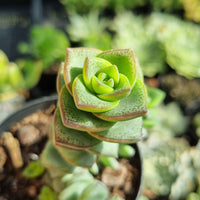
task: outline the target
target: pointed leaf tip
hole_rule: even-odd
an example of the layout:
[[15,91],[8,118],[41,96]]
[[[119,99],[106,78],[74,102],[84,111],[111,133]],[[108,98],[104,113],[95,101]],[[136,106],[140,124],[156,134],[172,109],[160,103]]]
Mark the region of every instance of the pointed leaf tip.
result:
[[107,129],[113,125],[114,123],[99,119],[100,118],[95,117],[92,113],[83,111],[76,108],[73,98],[70,94],[65,86],[64,86],[61,91],[59,99],[59,103],[62,120],[63,123],[66,127],[82,131],[101,131]]
[[99,143],[100,142],[99,140],[92,137],[86,132],[80,131],[74,129],[68,128],[63,125],[61,117],[59,108],[57,108],[56,112],[55,110],[54,121],[54,135],[55,145],[60,146],[77,149],[85,149],[90,148]]
[[96,56],[102,51],[97,49],[91,48],[67,48],[65,61],[64,68],[64,72],[65,82],[67,87],[71,94],[72,92],[72,84],[74,80],[77,75],[82,74],[84,64],[86,57],[91,56],[95,57]]
[[113,121],[121,121],[130,119],[144,115],[147,111],[147,95],[145,87],[141,80],[137,79],[137,80],[130,94],[126,97],[120,100],[119,104],[114,108],[111,110],[105,112],[99,113],[94,113],[95,115],[96,116],[104,120]]

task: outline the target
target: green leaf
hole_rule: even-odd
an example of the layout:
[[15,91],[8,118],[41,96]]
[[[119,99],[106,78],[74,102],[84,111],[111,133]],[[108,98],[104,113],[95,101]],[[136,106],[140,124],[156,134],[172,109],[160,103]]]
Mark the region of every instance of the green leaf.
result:
[[[153,32],[159,40],[164,48],[166,56],[165,61],[169,66],[175,70],[177,74],[181,75],[189,79],[196,78],[200,77],[199,62],[200,64],[199,50],[200,52],[200,32],[199,25],[191,22],[187,22],[173,15],[166,14],[160,13],[153,13],[149,19],[149,29],[148,33],[153,30]],[[159,31],[164,27],[163,31]],[[152,51],[154,54],[155,56],[155,51]],[[141,65],[144,66],[146,65]],[[145,74],[145,69],[144,72]]]
[[107,187],[101,182],[97,180],[93,182],[84,189],[79,199],[80,200],[106,200],[108,197],[109,193]]
[[134,55],[132,49],[114,49],[110,50],[104,51],[97,56],[98,57],[102,58],[117,66],[119,72],[127,77],[132,88],[134,84],[136,79],[136,71],[135,60]]
[[120,144],[119,147],[119,155],[120,157],[129,158],[133,157],[135,154],[135,150],[131,145],[125,144]]
[[105,94],[98,95],[98,97],[104,100],[110,101],[114,101],[119,100],[129,95],[131,91],[131,89],[128,79],[123,74],[119,74],[120,76],[119,83],[113,92],[112,92]]
[[135,57],[136,63],[136,67],[137,75],[137,79],[142,80],[140,81],[144,82],[144,77],[143,72],[138,59],[136,58]]
[[40,193],[38,197],[39,200],[57,200],[57,198],[55,192],[49,187],[45,185],[42,187],[42,188]]
[[164,99],[166,95],[165,92],[157,88],[147,87],[145,88],[147,88],[148,98],[148,108],[151,108],[156,106],[160,104]]
[[7,66],[9,63],[9,61],[7,56],[1,49],[0,51],[0,69],[4,68],[3,67],[3,66]]
[[98,139],[94,138],[87,133],[88,132],[79,131],[74,129],[68,128],[63,125],[61,117],[59,108],[57,108],[56,112],[55,110],[54,123],[54,138],[55,145],[71,148],[78,149],[85,149],[90,148],[100,142]]
[[89,172],[93,175],[98,175],[99,173],[99,168],[97,164],[98,163],[94,163],[90,169],[89,168]]
[[121,197],[117,195],[115,195],[108,199],[109,200],[126,200]]
[[113,109],[106,112],[98,113],[94,113],[95,115],[96,116],[104,120],[113,121],[120,121],[134,118],[142,115],[146,113],[147,111],[147,96],[145,86],[138,78],[129,96],[126,97],[120,100],[119,104],[114,108]]
[[99,131],[107,129],[111,127],[111,126],[115,123],[102,120],[101,120],[93,115],[93,114],[88,112],[82,111],[76,108],[73,98],[70,94],[65,86],[64,86],[61,91],[59,99],[60,113],[61,113],[62,121],[64,125],[70,128],[79,130],[84,131]]
[[9,62],[7,57],[5,53],[1,50],[0,51],[0,86],[6,81],[7,77],[8,70],[8,66]]
[[[87,151],[97,155],[100,155],[112,157],[116,157],[116,158],[118,157],[118,153],[119,145],[118,143],[112,143],[104,141],[101,142],[95,146],[87,150]],[[112,152],[111,150],[112,148]]]
[[116,65],[111,65],[109,66],[104,68],[97,72],[99,73],[97,74],[102,73],[106,73],[104,74],[108,75],[108,77],[112,78],[114,81],[115,86],[118,84],[119,80],[120,76],[119,78],[119,73],[118,69]]
[[101,81],[95,76],[93,76],[91,81],[92,87],[95,92],[95,93],[99,94],[103,94],[112,92],[114,89],[111,87],[107,85]]
[[106,130],[101,132],[89,132],[91,135],[101,140],[108,141],[108,142],[127,143],[132,143],[136,142],[141,139],[142,125],[142,117],[139,117],[137,118],[125,121],[120,121],[118,122],[109,129]]
[[119,169],[119,163],[116,159],[116,158],[105,156],[99,156],[99,160],[105,167],[109,167],[115,170]]
[[117,106],[119,102],[117,101],[110,102],[106,101],[100,99],[89,91],[85,86],[83,82],[83,77],[84,76],[80,75],[74,80],[73,85],[73,95],[76,106],[78,109],[89,112],[104,112],[112,109]]
[[60,193],[59,198],[59,200],[79,200],[79,198],[81,195],[81,194],[86,187],[94,181],[92,180],[86,180],[88,181],[83,181],[75,182],[70,185]]
[[104,59],[103,59],[96,57],[87,57],[85,60],[84,66],[83,69],[83,79],[86,86],[90,91],[94,91],[93,90],[91,83],[92,77],[95,76],[98,72],[99,71],[105,68],[106,67],[111,65],[111,63],[107,61]]
[[76,167],[74,171],[72,172],[74,173],[67,174],[62,177],[62,182],[66,184],[67,186],[73,183],[83,181],[93,180],[93,176],[89,171],[88,169],[80,167]]
[[200,195],[194,192],[192,192],[187,196],[186,200],[200,200]]
[[197,189],[197,193],[200,197],[200,184]]
[[41,155],[41,161],[42,165],[49,169],[55,170],[59,169],[60,170],[64,170],[66,174],[67,173],[71,173],[74,169],[74,166],[71,165],[64,160],[61,156],[57,150],[53,145],[52,142],[48,141]]
[[34,61],[29,59],[23,60],[21,60],[21,59],[17,61],[17,63],[22,70],[22,71],[24,75],[24,88],[29,89],[34,87],[39,82],[42,72],[42,62],[40,61]]
[[60,93],[62,88],[65,84],[64,75],[64,63],[61,63],[59,70],[57,74],[56,85],[57,93],[59,94]]
[[29,178],[36,178],[40,176],[44,173],[45,169],[44,166],[42,166],[40,161],[31,161],[28,166],[24,169],[22,174],[23,174],[24,177]]
[[12,87],[17,88],[18,88],[22,87],[23,83],[24,80],[23,75],[21,71],[18,66],[14,63],[9,63],[8,70],[8,80],[11,86],[12,84]]
[[56,147],[59,152],[63,158],[64,159],[72,165],[77,166],[85,167],[88,168],[92,167],[92,166],[96,160],[96,156],[90,153],[83,150],[77,150],[68,148]]
[[43,65],[43,70],[44,70],[50,67],[57,62],[58,62],[62,61],[65,57],[65,52],[67,47],[69,47],[69,41],[65,33],[61,30],[49,25],[45,26],[44,24],[42,25],[36,25],[31,27],[30,32],[30,42],[27,49],[29,51],[25,53],[27,53],[31,55],[33,57],[42,61]]
[[100,50],[91,48],[67,48],[66,61],[65,59],[64,73],[66,85],[70,93],[72,93],[72,84],[77,75],[82,74],[84,64],[86,57],[90,56],[94,56],[94,57],[101,52]]

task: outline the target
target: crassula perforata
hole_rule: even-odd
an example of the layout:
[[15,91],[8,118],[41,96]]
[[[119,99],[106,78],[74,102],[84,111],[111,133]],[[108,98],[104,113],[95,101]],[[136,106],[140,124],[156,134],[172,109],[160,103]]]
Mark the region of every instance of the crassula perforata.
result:
[[142,117],[147,111],[147,95],[143,80],[143,75],[138,62],[137,63],[132,49],[116,49],[104,51],[91,48],[67,48],[65,61],[61,66],[58,73],[57,80],[58,104],[54,116],[53,124],[51,129],[50,140],[47,144],[41,156],[42,163],[49,169],[50,173],[53,178],[59,176],[64,173],[74,173],[76,166],[87,168],[93,167],[99,155],[102,156],[100,160],[104,159],[104,157],[118,157],[120,143],[124,144],[137,142],[141,138],[142,126]]
[[58,73],[57,84],[57,90],[59,97],[57,109],[55,113],[53,139],[55,145],[59,147],[67,147],[71,149],[86,150],[90,152],[104,141],[119,143],[132,143],[137,141],[141,138],[142,120],[141,115],[145,114],[147,110],[146,90],[143,81],[142,73],[139,65],[136,61],[132,49],[116,49],[104,51],[90,48],[68,48],[67,50],[65,63],[62,64]]

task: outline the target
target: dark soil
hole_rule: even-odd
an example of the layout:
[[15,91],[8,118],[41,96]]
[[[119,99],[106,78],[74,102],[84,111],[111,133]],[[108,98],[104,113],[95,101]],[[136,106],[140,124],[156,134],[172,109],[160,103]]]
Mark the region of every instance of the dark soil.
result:
[[[16,124],[11,128],[11,132],[15,138],[16,138],[20,141],[25,138],[19,138],[21,137],[19,133],[23,126],[31,125],[38,129],[41,137],[36,139],[31,145],[29,140],[22,143],[20,142],[20,147],[24,164],[21,168],[15,169],[6,149],[0,142],[0,146],[3,146],[7,155],[8,155],[7,160],[0,172],[0,200],[36,200],[41,188],[44,184],[43,180],[43,176],[33,179],[27,179],[21,174],[30,161],[39,159],[39,156],[47,140],[49,127],[51,123],[53,112],[55,107],[54,106],[44,111],[39,111],[27,117],[22,121]],[[124,159],[120,159],[120,164],[121,168],[119,170],[115,171],[109,168],[102,169],[102,173],[98,178],[111,179],[112,181],[108,187],[112,193],[116,193],[128,200],[136,199],[135,198],[137,195],[140,183],[140,178],[141,174],[140,167],[141,169],[140,160],[138,156],[137,150],[135,157],[131,160]]]

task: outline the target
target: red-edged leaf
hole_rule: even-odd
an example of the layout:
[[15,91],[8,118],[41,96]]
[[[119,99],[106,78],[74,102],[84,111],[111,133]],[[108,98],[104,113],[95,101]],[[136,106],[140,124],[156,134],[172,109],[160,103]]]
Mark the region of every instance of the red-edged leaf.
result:
[[120,121],[118,122],[113,126],[109,129],[101,132],[90,132],[91,135],[101,140],[108,141],[108,142],[127,143],[132,143],[136,142],[141,139],[142,125],[142,117],[139,117],[137,118],[125,121]]
[[64,160],[65,160],[72,165],[77,166],[85,167],[88,168],[92,167],[92,166],[96,160],[96,155],[95,155],[83,150],[78,150],[67,148],[57,147],[57,149],[61,155]]
[[107,85],[101,81],[95,76],[93,76],[92,79],[91,84],[92,82],[92,87],[95,92],[95,93],[99,94],[103,94],[112,92],[114,89],[111,87]]
[[101,52],[100,50],[91,48],[67,48],[66,59],[65,58],[64,72],[65,82],[68,89],[71,94],[72,94],[72,83],[76,76],[83,73],[83,68],[85,60],[87,56],[92,56],[94,57]]
[[132,88],[134,84],[136,79],[136,71],[135,58],[132,49],[114,49],[105,51],[96,56],[102,58],[117,66],[119,73],[124,74],[128,79],[131,86]]
[[96,57],[87,57],[84,64],[83,72],[83,76],[84,82],[87,87],[90,91],[93,91],[92,84],[91,86],[91,81],[92,77],[96,75],[97,72],[101,70],[110,65],[111,65],[111,63],[107,61],[104,59],[103,59]]
[[80,75],[74,80],[72,88],[73,92],[73,95],[76,107],[81,110],[89,112],[102,112],[107,111],[112,109],[118,105],[119,101],[116,101],[110,102],[102,100],[96,96],[97,95],[91,93],[86,87],[84,84],[83,77],[84,76]]
[[98,95],[98,97],[104,100],[110,101],[114,101],[119,100],[129,95],[131,91],[131,87],[127,78],[123,74],[119,74],[120,76],[119,83],[117,87],[116,87],[114,91],[109,93],[103,94]]
[[62,120],[60,114],[60,110],[57,108],[56,112],[55,110],[54,121],[54,141],[55,145],[60,146],[72,148],[77,149],[85,149],[90,148],[99,143],[100,141],[97,139],[91,136],[86,132],[76,130],[68,128],[63,125]]
[[65,84],[63,73],[64,73],[64,63],[61,63],[61,65],[57,74],[56,87],[58,95],[59,94],[62,88]]
[[64,160],[61,156],[57,150],[53,145],[51,141],[48,141],[42,153],[40,158],[41,158],[42,165],[48,168],[53,170],[54,169],[56,170],[61,169],[65,171],[65,173],[72,173],[74,169],[74,167]]
[[91,113],[83,111],[80,110],[76,108],[73,98],[69,93],[66,87],[64,86],[61,91],[59,99],[59,103],[62,120],[63,124],[68,127],[70,128],[79,130],[84,131],[101,131],[110,128],[114,123],[103,120],[100,119],[96,117]]
[[95,115],[96,116],[104,120],[113,121],[121,121],[134,118],[144,114],[147,112],[147,95],[145,87],[141,80],[137,79],[137,80],[129,96],[126,97],[120,100],[119,105],[114,108],[113,109],[106,112],[98,113],[94,113]]
[[112,157],[116,157],[116,158],[118,157],[118,153],[119,145],[118,143],[114,143],[103,141],[101,142],[95,146],[87,150],[87,151],[97,155],[106,156]]

